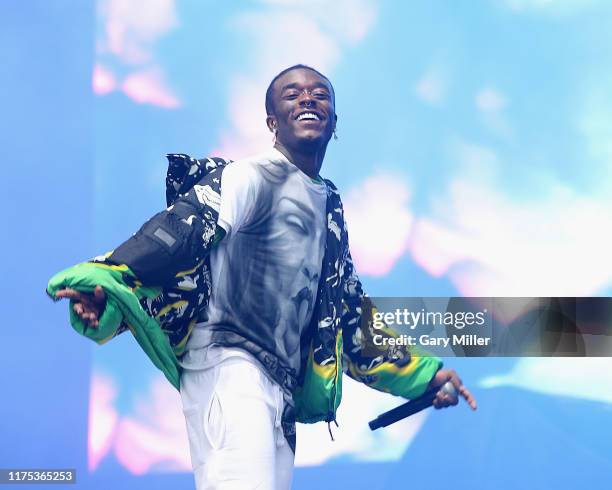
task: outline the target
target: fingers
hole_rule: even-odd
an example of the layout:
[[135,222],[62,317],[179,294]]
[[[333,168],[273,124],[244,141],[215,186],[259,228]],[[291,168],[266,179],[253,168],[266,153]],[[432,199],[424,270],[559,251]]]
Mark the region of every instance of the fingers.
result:
[[103,289],[100,285],[97,285],[94,290],[94,296],[95,300],[99,303],[103,303],[106,299],[106,297],[105,293]]
[[88,324],[88,326],[95,328],[99,325],[98,317],[99,313],[97,310],[93,309],[86,304],[77,302],[73,306],[73,310],[79,317],[82,321]]
[[452,395],[444,392],[445,391],[440,390],[436,395],[433,401],[433,406],[437,409],[446,408],[450,406],[454,406],[458,404],[458,397]]
[[94,298],[91,294],[85,293],[69,288],[64,288],[66,289],[61,290],[56,293],[56,298],[66,298],[80,303],[87,304],[92,304],[94,299]]
[[[472,410],[477,410],[477,404],[475,399],[469,390],[464,385],[455,370],[449,369],[448,370],[439,370],[436,377],[436,385],[441,386],[447,382],[451,382],[456,389],[458,393],[468,404]],[[434,408],[445,408],[449,406],[457,405],[458,401],[458,397],[447,394],[440,390],[436,395],[433,404]]]
[[76,314],[80,316],[84,314],[83,305],[80,303],[75,303],[73,306],[73,310]]
[[477,409],[477,404],[474,397],[471,393],[465,386],[462,381],[454,370],[451,370],[452,374],[450,380],[453,384],[458,392],[465,400],[473,411]]
[[75,300],[79,301],[81,300],[83,295],[78,291],[73,289],[67,288],[60,290],[55,294],[56,298],[66,298]]
[[99,316],[104,306],[106,296],[103,289],[98,285],[94,290],[93,294],[80,292],[70,288],[66,288],[57,292],[56,295],[57,298],[67,298],[73,301],[73,310],[78,317],[90,327],[95,328],[99,326]]
[[459,389],[459,393],[466,401],[472,409],[472,410],[476,410],[477,408],[477,404],[475,399],[471,393],[466,387],[462,385]]
[[60,290],[55,294],[56,298],[66,298],[74,300],[80,302],[94,304],[102,304],[106,301],[106,296],[103,289],[99,284],[94,288],[93,294],[81,292],[71,288],[67,288]]

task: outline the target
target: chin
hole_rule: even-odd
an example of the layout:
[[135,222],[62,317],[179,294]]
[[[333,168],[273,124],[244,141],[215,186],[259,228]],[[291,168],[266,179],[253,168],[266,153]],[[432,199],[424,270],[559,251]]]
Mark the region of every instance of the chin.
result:
[[296,135],[296,141],[300,147],[305,148],[317,149],[323,145],[326,145],[329,141],[332,135],[328,135],[321,133],[309,133],[301,135]]

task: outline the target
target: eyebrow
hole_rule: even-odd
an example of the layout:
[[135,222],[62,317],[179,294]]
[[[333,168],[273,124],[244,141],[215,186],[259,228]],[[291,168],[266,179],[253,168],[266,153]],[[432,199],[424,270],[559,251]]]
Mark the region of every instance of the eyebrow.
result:
[[313,211],[305,204],[293,198],[284,196],[278,201],[280,202],[285,200],[288,201],[294,205],[307,215],[311,220],[314,220],[315,216]]
[[[281,92],[282,92],[288,89],[298,89],[300,88],[300,84],[295,82],[287,84],[282,87],[281,88]],[[329,89],[328,85],[323,82],[316,82],[313,84],[315,88],[321,88],[326,89],[329,93],[330,91],[330,87]]]

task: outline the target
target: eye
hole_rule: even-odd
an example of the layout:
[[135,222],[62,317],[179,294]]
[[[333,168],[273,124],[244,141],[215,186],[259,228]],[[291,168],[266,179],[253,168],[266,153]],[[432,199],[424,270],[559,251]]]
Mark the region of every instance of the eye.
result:
[[298,215],[294,214],[288,214],[285,219],[287,224],[300,234],[304,235],[308,235],[308,231],[304,222]]
[[318,99],[322,100],[326,100],[330,98],[330,94],[328,92],[322,91],[315,91],[314,93],[313,91],[313,96]]
[[286,91],[283,96],[283,99],[290,100],[296,99],[299,95],[299,92],[296,90],[289,90],[291,91]]

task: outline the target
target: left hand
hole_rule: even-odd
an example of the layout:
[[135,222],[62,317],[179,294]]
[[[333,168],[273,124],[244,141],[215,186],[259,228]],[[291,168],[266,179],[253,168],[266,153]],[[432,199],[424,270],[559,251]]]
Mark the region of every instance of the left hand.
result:
[[[467,388],[463,384],[461,380],[455,371],[451,369],[439,369],[430,382],[429,387],[440,387],[449,381],[454,385],[458,392],[466,401],[473,410],[476,410],[477,406],[475,399]],[[437,409],[444,408],[450,406],[458,405],[458,398],[440,391],[438,391],[432,405]]]

